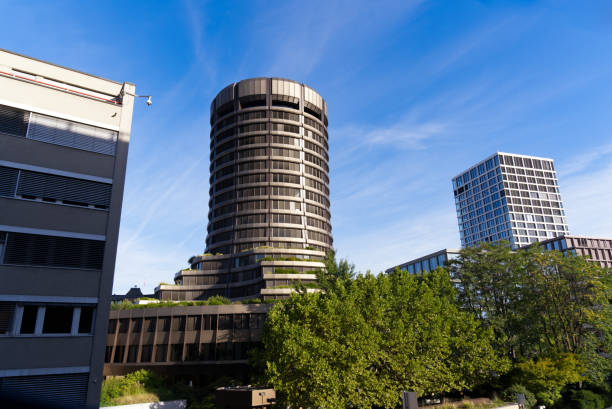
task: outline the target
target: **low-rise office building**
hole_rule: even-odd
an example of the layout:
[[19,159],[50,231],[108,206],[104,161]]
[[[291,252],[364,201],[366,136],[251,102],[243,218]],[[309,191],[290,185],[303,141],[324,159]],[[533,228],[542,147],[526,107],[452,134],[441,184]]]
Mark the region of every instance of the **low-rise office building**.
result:
[[0,398],[5,399],[22,399],[67,407],[98,408],[109,310],[114,270],[135,88],[133,84],[116,82],[0,49],[0,358]]
[[453,249],[445,249],[414,259],[388,269],[384,272],[389,273],[398,268],[402,270],[407,271],[411,274],[417,274],[432,271],[439,267],[443,267],[451,260],[455,259],[459,254],[459,250]]
[[[537,244],[551,251],[560,251],[567,255],[581,256],[586,257],[589,261],[594,262],[605,268],[612,268],[612,239],[562,235],[557,237],[543,241]],[[449,261],[458,257],[460,250],[444,249],[406,262],[388,269],[384,272],[389,273],[398,268],[407,271],[411,274],[416,274],[435,270],[439,266],[443,266]],[[528,248],[532,245],[521,247]]]
[[248,351],[260,342],[265,318],[272,304],[231,304],[227,305],[178,306],[169,307],[159,306],[144,308],[111,310],[106,343],[104,376],[124,375],[142,368],[150,369],[163,374],[168,377],[198,384],[206,384],[212,379],[223,375],[240,376],[248,373]]
[[605,268],[612,268],[612,239],[587,237],[579,236],[562,235],[552,239],[541,241],[540,245],[551,251],[555,250],[560,251],[566,254],[570,253],[576,256],[581,256],[585,257],[590,261],[596,263]]

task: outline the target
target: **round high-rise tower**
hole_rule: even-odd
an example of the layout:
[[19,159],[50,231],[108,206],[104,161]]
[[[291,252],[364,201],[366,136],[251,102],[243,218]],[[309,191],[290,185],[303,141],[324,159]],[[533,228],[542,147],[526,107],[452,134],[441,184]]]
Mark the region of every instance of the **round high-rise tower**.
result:
[[278,248],[308,248],[325,251],[332,246],[330,218],[327,116],[327,105],[319,94],[307,86],[290,80],[273,78],[253,78],[230,84],[216,96],[211,105],[210,160],[210,195],[208,220],[207,252],[229,254],[263,246]]
[[297,283],[307,286],[309,291],[316,291],[317,272],[325,267],[323,260],[332,243],[330,219],[327,114],[327,105],[321,96],[308,86],[289,80],[273,78],[254,78],[231,84],[222,90],[211,103],[210,163],[210,194],[206,253],[189,258],[190,268],[179,271],[174,277],[175,285],[161,284],[156,289],[156,296],[163,300],[202,300],[219,294],[232,299],[257,298],[264,300],[288,297]]

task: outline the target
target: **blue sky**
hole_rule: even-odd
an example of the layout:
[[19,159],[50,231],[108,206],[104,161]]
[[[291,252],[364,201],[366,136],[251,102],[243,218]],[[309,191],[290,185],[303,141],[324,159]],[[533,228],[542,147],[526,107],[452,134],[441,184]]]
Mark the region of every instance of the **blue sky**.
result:
[[335,246],[341,256],[356,264],[358,270],[376,272],[430,251],[460,246],[450,178],[496,150],[555,158],[571,234],[612,237],[612,3],[608,1],[363,1],[268,1],[220,2],[180,1],[30,2],[1,0],[0,47],[115,80],[135,82],[139,93],[154,94],[152,108],[137,100],[132,129],[114,292],[124,292],[135,284],[150,292],[161,281],[170,281],[191,255],[203,252],[207,221],[209,134],[209,103],[219,90],[231,82],[254,76],[287,77],[313,86],[329,104],[332,223]]

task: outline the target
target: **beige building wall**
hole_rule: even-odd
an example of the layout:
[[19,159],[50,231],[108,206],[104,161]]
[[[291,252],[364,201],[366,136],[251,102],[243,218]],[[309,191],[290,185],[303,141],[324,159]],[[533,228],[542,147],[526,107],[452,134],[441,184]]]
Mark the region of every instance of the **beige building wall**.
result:
[[46,402],[56,402],[66,407],[98,407],[109,309],[114,270],[135,88],[133,84],[115,82],[0,49],[0,357],[0,395],[37,397]]

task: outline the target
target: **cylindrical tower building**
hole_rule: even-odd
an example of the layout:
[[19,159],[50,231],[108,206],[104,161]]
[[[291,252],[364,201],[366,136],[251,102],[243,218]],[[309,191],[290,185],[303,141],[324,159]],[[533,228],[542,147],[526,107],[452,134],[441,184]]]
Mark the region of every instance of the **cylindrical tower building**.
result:
[[312,248],[325,251],[332,246],[330,218],[327,116],[327,107],[322,97],[308,86],[293,81],[273,78],[254,78],[232,84],[221,91],[211,103],[210,180],[210,191],[207,253],[234,253],[263,246],[278,248]]
[[332,245],[329,192],[328,120],[326,103],[320,95],[310,87],[291,80],[272,78],[253,78],[234,83],[224,88],[213,100],[210,109],[210,192],[206,252],[189,260],[191,268],[179,271],[175,277],[175,285],[161,285],[155,291],[162,300],[184,300],[205,299],[216,294],[234,299],[259,297],[265,299],[287,296],[296,282],[316,287],[316,271],[324,267],[322,260]]

